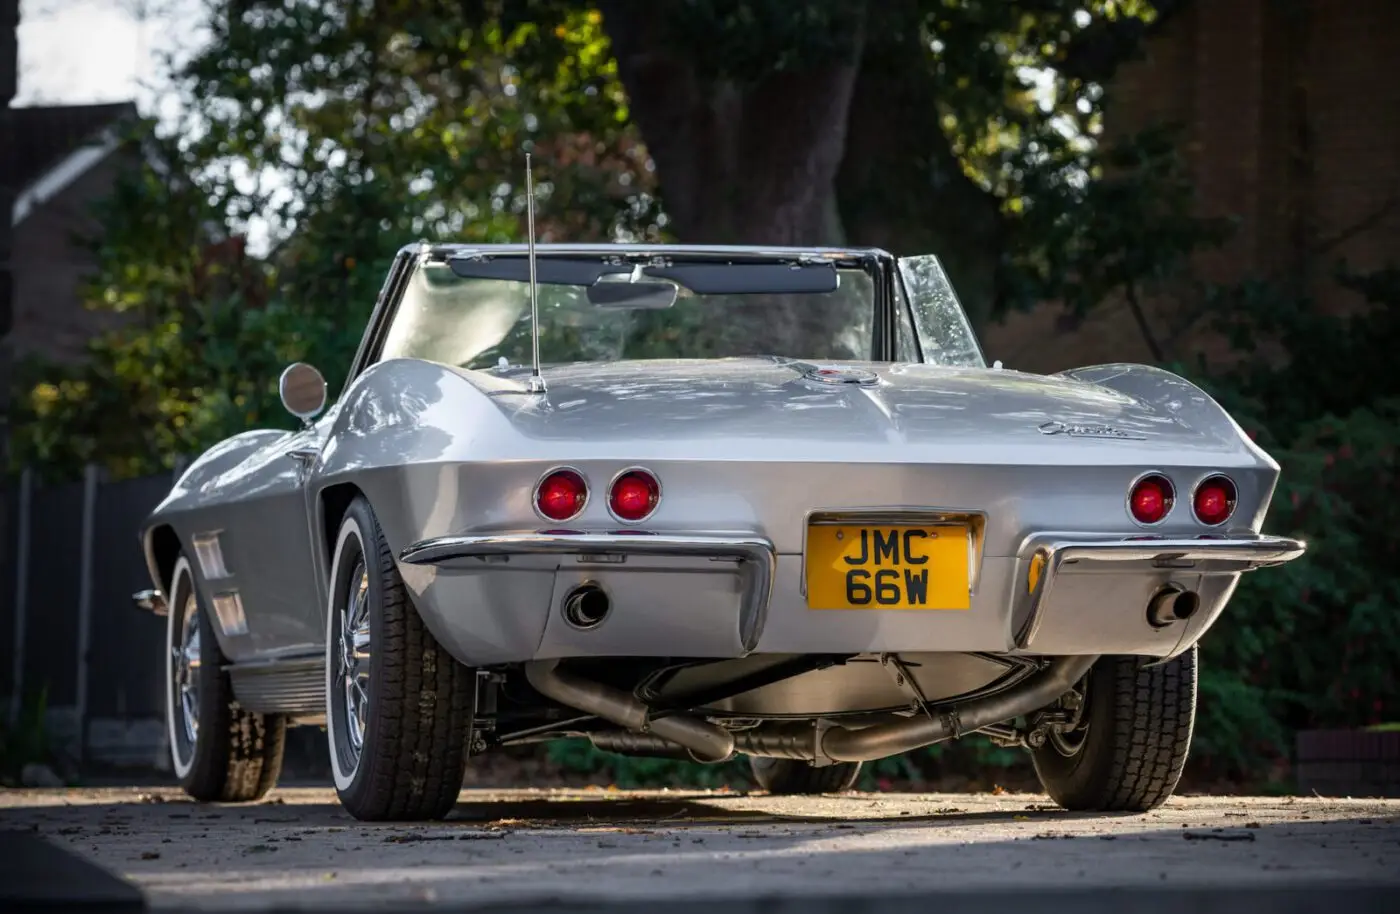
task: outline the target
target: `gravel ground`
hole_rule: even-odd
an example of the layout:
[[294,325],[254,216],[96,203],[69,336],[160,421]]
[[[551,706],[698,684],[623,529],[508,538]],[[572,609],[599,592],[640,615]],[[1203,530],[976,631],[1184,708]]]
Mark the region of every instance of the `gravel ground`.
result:
[[0,792],[0,828],[32,829],[142,887],[154,907],[238,909],[292,904],[304,909],[389,908],[424,902],[479,904],[546,899],[655,899],[933,892],[953,889],[1195,887],[1277,888],[1368,883],[1400,884],[1400,801],[1185,796],[1147,815],[1076,815],[1057,810],[1036,794],[849,794],[810,798],[780,798],[723,791],[465,791],[451,819],[426,826],[358,824],[344,815],[329,789],[279,789],[265,802],[238,806],[202,806],[185,801],[177,791],[144,789],[15,790]]

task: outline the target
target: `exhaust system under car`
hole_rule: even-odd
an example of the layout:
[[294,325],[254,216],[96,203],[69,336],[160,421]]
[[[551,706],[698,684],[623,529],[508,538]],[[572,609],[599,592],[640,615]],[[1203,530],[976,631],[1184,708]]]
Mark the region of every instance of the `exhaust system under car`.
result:
[[568,671],[558,669],[558,660],[528,662],[525,667],[527,681],[541,694],[564,705],[596,716],[636,733],[648,733],[670,741],[690,751],[697,761],[720,762],[729,759],[734,753],[734,738],[727,730],[705,721],[680,714],[649,720],[650,709],[627,692],[580,677]]
[[1046,708],[1074,687],[1099,657],[1095,654],[1054,658],[1043,670],[999,693],[928,711],[926,715],[858,729],[835,725],[821,729],[808,723],[771,725],[735,732],[694,716],[678,714],[652,718],[650,708],[631,694],[560,669],[558,660],[536,661],[525,664],[526,678],[538,692],[559,703],[616,724],[628,732],[624,734],[593,734],[594,745],[619,751],[664,753],[666,741],[686,750],[697,762],[723,762],[737,751],[750,755],[830,762],[852,762],[879,759],[954,738]]

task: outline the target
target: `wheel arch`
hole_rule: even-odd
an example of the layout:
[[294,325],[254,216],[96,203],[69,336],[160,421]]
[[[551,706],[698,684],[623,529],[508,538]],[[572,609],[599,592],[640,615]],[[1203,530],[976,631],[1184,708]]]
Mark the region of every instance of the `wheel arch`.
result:
[[317,553],[326,566],[328,573],[337,534],[340,526],[352,502],[359,496],[369,497],[354,482],[344,482],[327,486],[318,493],[318,516],[317,535],[320,541],[317,547]]
[[312,549],[311,554],[322,612],[328,612],[331,593],[331,575],[338,532],[352,502],[359,496],[368,497],[360,487],[351,482],[339,482],[320,488],[312,497],[315,501],[308,507],[313,516],[311,524]]
[[175,568],[183,549],[179,536],[172,525],[162,523],[151,527],[145,534],[144,550],[149,572],[153,581],[165,596],[169,597]]

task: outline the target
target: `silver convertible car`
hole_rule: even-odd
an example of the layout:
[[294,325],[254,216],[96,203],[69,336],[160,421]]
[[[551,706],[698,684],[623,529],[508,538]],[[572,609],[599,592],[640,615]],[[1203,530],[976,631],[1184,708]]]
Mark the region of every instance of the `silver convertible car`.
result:
[[1197,643],[1223,611],[1243,572],[1300,557],[1304,543],[1260,533],[1280,469],[1209,396],[1179,376],[1144,365],[1108,364],[1041,376],[988,365],[936,258],[897,259],[880,250],[606,245],[478,246],[420,244],[397,254],[338,399],[327,408],[326,383],[313,367],[296,363],[281,376],[282,399],[301,429],[248,431],[214,446],[191,465],[141,530],[153,588],[138,600],[168,618],[168,719],[173,766],[188,794],[205,801],[253,800],[276,783],[287,725],[324,725],[339,799],[358,819],[430,819],[450,812],[472,759],[497,747],[558,738],[585,738],[604,751],[716,762],[747,755],[757,784],[775,793],[838,792],[854,785],[861,763],[975,733],[1028,750],[1048,794],[1072,810],[1148,810],[1172,795],[1188,754],[1196,705]]

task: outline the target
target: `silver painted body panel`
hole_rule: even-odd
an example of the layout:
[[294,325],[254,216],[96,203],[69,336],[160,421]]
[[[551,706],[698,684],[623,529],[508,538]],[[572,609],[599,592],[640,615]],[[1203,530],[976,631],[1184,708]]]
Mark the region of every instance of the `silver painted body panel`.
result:
[[[1200,638],[1223,610],[1243,570],[1295,557],[1302,545],[1280,540],[1270,561],[1213,561],[1209,550],[1257,541],[1280,470],[1202,390],[1172,373],[1139,365],[1104,365],[1047,376],[995,369],[880,362],[840,363],[876,374],[872,385],[831,385],[805,377],[813,366],[776,357],[568,364],[544,368],[548,394],[529,394],[523,372],[482,372],[406,358],[367,364],[324,416],[298,432],[256,431],[233,437],[200,456],[147,521],[144,540],[155,585],[162,588],[151,530],[168,525],[186,549],[197,534],[217,534],[229,576],[211,581],[195,561],[196,582],[205,598],[237,589],[247,613],[247,634],[217,633],[234,663],[311,655],[322,650],[329,550],[324,495],[350,485],[369,500],[421,615],[450,653],[471,666],[584,656],[740,657],[752,654],[982,652],[1031,655],[1104,654],[1176,655]],[[811,610],[805,597],[803,559],[808,523],[817,515],[932,517],[933,511],[976,517],[971,609],[959,611]],[[769,558],[771,581],[755,596],[753,558],[623,549],[602,562],[593,546],[452,554],[451,544],[537,537],[556,526],[605,537],[625,528],[606,511],[604,487],[620,470],[640,465],[654,472],[665,491],[654,516],[628,533],[744,544]],[[548,525],[532,510],[532,491],[543,473],[562,464],[575,468],[589,480],[593,496],[580,516],[564,525]],[[1150,529],[1136,525],[1125,506],[1130,484],[1148,470],[1169,476],[1178,494],[1172,513]],[[1188,495],[1199,481],[1221,471],[1238,487],[1238,507],[1223,529],[1204,528],[1191,514]],[[615,606],[603,625],[583,632],[561,618],[558,605],[569,588],[586,580],[604,584]],[[1115,543],[1141,536],[1201,542],[1205,557],[1187,562],[1105,559]],[[1201,609],[1188,621],[1154,629],[1143,613],[1151,594],[1170,581],[1200,593]],[[1037,550],[1074,541],[1098,543],[1101,552],[1055,563],[1035,593],[1028,586],[1028,568]]]

